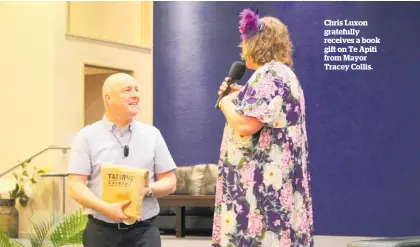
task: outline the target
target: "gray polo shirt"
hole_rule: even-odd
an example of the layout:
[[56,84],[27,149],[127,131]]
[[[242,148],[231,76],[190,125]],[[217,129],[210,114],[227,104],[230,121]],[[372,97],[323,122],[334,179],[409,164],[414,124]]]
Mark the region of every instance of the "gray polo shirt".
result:
[[[104,116],[103,119],[85,127],[78,132],[74,138],[69,159],[68,169],[68,173],[88,175],[88,180],[87,187],[97,196],[101,198],[102,187],[101,174],[101,164],[106,163],[117,164],[131,167],[148,169],[150,173],[150,184],[153,184],[155,180],[155,173],[163,173],[175,169],[176,165],[159,130],[153,126],[136,121],[134,121],[122,131]],[[160,209],[156,198],[144,198],[143,205],[143,212],[140,220],[145,220],[159,214]],[[91,214],[96,218],[107,222],[116,223],[107,217],[89,208],[86,213]],[[123,148],[124,145],[129,145],[129,153],[128,157],[124,157]]]

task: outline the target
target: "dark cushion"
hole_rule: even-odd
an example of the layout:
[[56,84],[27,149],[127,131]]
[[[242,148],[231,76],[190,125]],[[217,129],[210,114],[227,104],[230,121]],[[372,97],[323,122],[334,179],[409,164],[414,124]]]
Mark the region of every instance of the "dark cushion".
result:
[[205,169],[204,174],[203,182],[201,190],[201,194],[206,195],[211,195],[215,194],[216,185],[217,181],[218,171],[218,166],[215,164],[208,164]]
[[175,194],[192,195],[199,195],[202,187],[202,183],[206,166],[205,164],[198,164],[200,165],[186,166],[178,167],[175,172],[177,179],[177,186]]

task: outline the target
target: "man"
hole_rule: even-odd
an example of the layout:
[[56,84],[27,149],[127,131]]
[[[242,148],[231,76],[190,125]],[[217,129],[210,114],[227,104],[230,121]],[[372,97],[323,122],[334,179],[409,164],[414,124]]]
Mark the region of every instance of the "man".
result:
[[[127,74],[120,73],[109,76],[105,81],[103,87],[103,97],[105,112],[103,119],[83,128],[75,137],[69,161],[68,193],[73,199],[88,209],[89,220],[84,233],[83,243],[84,247],[114,247],[118,246],[135,247],[157,247],[161,246],[159,230],[156,224],[156,217],[160,211],[156,197],[167,195],[174,192],[176,188],[176,178],[174,172],[176,166],[163,138],[159,130],[152,126],[133,120],[139,110],[139,104],[138,85],[134,78]],[[148,169],[150,173],[150,187],[145,189],[145,197],[143,203],[142,217],[132,225],[125,225],[122,221],[129,218],[123,213],[123,208],[130,202],[108,203],[101,199],[101,174],[100,170],[103,163],[117,164],[131,167]]]

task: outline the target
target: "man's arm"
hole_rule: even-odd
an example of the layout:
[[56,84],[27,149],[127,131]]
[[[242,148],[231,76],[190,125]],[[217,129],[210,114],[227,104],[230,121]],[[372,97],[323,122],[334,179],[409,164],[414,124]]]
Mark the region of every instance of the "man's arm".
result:
[[[174,193],[176,190],[176,178],[174,170],[173,170],[166,172],[162,173],[158,173],[156,174],[157,180],[152,186],[154,197],[160,197],[168,195]],[[145,188],[145,195],[149,192],[149,188]]]
[[106,203],[98,198],[86,185],[87,177],[89,176],[85,175],[73,174],[69,174],[68,179],[68,193],[70,197],[83,206],[87,208],[93,209],[101,213],[106,214]]
[[[159,197],[171,194],[175,192],[176,188],[177,181],[175,173],[176,165],[172,157],[164,139],[159,130],[156,129],[157,133],[157,136],[155,150],[155,172],[157,181],[153,184],[151,186],[155,197]],[[149,188],[145,188],[145,194],[149,193]]]

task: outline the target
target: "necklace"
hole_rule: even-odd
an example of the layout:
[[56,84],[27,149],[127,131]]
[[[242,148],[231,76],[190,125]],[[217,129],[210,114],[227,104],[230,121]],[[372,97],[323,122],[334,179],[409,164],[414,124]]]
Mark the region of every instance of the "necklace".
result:
[[125,158],[129,156],[129,144],[131,140],[132,132],[130,132],[130,136],[129,139],[128,144],[123,146],[117,137],[111,129],[111,132],[120,145],[123,150],[123,153],[124,157],[122,158]]

